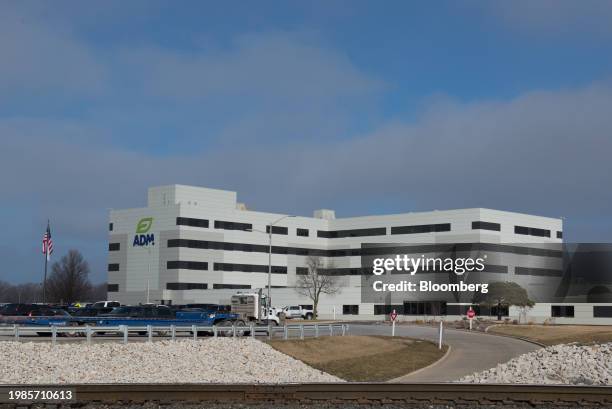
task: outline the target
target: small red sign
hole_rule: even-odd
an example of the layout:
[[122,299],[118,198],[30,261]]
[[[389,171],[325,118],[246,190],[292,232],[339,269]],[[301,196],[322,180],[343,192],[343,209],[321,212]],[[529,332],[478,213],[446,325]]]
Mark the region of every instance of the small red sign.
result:
[[396,310],[393,310],[391,314],[390,315],[390,319],[394,322],[397,317],[397,315]]
[[469,319],[473,319],[476,315],[474,310],[470,307],[470,308],[467,312],[467,316]]

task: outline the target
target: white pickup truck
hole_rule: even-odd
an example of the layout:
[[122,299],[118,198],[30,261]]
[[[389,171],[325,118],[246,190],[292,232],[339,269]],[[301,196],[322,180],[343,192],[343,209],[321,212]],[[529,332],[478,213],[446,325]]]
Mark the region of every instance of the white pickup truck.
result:
[[284,313],[286,318],[302,318],[308,320],[313,319],[314,315],[313,310],[308,308],[304,308],[296,305],[297,306],[285,306],[280,312]]

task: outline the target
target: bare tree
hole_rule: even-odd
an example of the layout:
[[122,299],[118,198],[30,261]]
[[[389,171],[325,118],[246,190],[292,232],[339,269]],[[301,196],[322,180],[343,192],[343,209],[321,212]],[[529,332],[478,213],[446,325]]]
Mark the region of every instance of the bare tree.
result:
[[14,292],[14,286],[7,282],[0,280],[0,302],[12,302],[11,299]]
[[14,292],[12,298],[12,302],[19,303],[31,303],[40,302],[42,299],[42,283],[24,283],[14,286]]
[[108,286],[106,282],[105,282],[94,285],[93,286],[90,294],[90,298],[89,301],[94,301],[107,300],[107,288]]
[[55,262],[52,267],[52,272],[47,282],[47,288],[51,300],[58,302],[70,303],[81,300],[87,299],[91,293],[92,287],[88,276],[90,271],[88,263],[84,259],[80,252],[76,250],[70,250],[59,262]]
[[329,274],[325,274],[323,263],[321,257],[309,256],[306,261],[308,270],[306,274],[301,274],[297,276],[296,287],[296,291],[301,295],[309,297],[313,303],[313,318],[316,319],[318,315],[318,305],[321,294],[333,295],[339,292],[340,288],[337,277]]

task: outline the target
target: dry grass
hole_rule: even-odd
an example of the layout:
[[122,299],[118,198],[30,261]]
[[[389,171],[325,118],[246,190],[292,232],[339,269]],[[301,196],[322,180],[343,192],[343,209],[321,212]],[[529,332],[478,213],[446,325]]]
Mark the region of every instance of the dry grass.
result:
[[441,358],[446,351],[446,346],[440,351],[433,342],[402,337],[368,336],[346,336],[342,337],[328,337],[312,338],[304,340],[271,341],[270,345],[282,352],[306,363],[311,366],[349,381],[386,381],[404,375],[431,364]]
[[546,345],[552,345],[569,343],[574,342],[584,343],[603,342],[612,342],[612,326],[593,326],[561,325],[549,326],[543,325],[504,325],[495,327],[489,329],[489,333],[493,333],[523,337]]

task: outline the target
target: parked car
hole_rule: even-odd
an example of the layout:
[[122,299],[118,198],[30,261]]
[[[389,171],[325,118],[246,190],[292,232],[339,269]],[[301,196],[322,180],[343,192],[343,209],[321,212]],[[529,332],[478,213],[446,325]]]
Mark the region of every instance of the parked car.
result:
[[46,307],[45,305],[37,304],[12,303],[11,303],[0,308],[0,316],[27,316],[33,311]]
[[313,319],[314,313],[313,315],[313,310],[308,308],[303,308],[306,306],[299,306],[295,305],[293,306],[287,306],[282,309],[279,313],[281,312],[285,314],[285,318],[301,318],[309,320]]
[[152,305],[146,305],[142,306],[121,306],[115,308],[108,313],[102,314],[98,314],[99,317],[115,317],[138,318],[170,318],[174,316],[174,312],[167,306],[159,305],[158,306]]
[[100,302],[96,302],[91,305],[91,308],[114,308],[119,307],[121,306],[120,302],[116,301],[98,301]]

